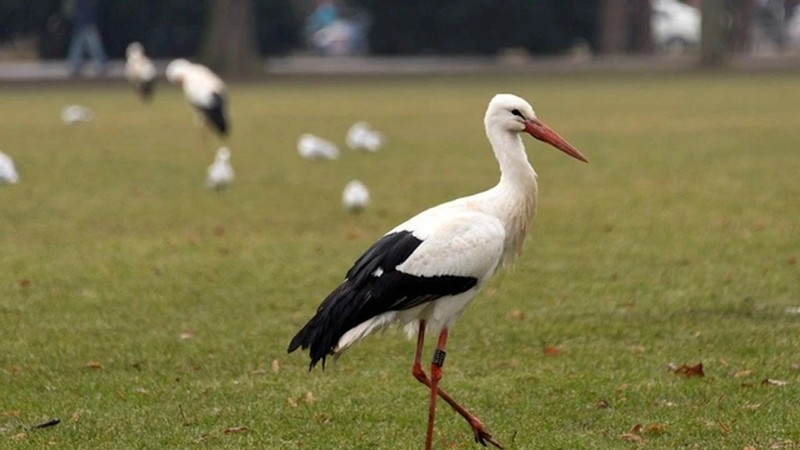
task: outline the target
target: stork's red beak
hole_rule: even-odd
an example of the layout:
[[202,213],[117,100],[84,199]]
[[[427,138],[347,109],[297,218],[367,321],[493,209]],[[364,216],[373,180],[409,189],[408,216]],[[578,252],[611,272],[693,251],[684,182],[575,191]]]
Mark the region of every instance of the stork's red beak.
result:
[[588,159],[577,149],[570,144],[556,132],[538,119],[525,120],[525,131],[537,139],[553,146],[567,154],[577,159],[589,163]]

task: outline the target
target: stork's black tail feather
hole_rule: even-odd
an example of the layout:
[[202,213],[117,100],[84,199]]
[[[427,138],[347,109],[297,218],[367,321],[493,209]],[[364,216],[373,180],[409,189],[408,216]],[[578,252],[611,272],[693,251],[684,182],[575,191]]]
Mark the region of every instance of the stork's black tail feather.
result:
[[210,106],[206,108],[202,108],[203,114],[220,136],[227,136],[229,132],[229,125],[225,115],[226,105],[226,99],[222,94],[214,93],[213,96],[213,101]]
[[153,79],[145,81],[140,84],[138,88],[139,95],[143,102],[149,102],[153,97],[156,80],[154,77]]
[[342,284],[329,294],[319,307],[316,314],[309,321],[292,339],[287,350],[289,354],[300,348],[304,350],[309,348],[309,355],[311,359],[309,370],[313,369],[320,360],[324,371],[326,356],[333,354],[339,340],[347,331],[368,318],[354,310],[354,305],[358,304],[359,293],[352,289],[352,284],[346,279]]

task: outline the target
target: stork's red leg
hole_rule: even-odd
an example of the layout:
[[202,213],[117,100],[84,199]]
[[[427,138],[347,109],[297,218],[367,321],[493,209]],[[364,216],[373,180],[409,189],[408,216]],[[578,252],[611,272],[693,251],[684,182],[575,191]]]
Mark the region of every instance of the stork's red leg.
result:
[[442,377],[442,366],[444,362],[445,348],[448,332],[447,328],[443,328],[440,333],[431,366],[429,412],[426,441],[426,450],[432,450],[432,441],[435,413],[436,402],[438,393],[438,383]]
[[[483,423],[466,409],[458,403],[448,394],[437,386],[436,393],[467,421],[472,429],[474,434],[475,441],[485,446],[489,443],[498,448],[503,449],[503,447],[488,431]],[[432,387],[432,383],[423,370],[421,364],[421,356],[423,347],[425,330],[425,321],[420,321],[414,362],[412,368],[412,373],[416,379],[428,387]],[[426,442],[426,450],[430,448],[427,440]],[[428,425],[432,428],[432,420]],[[429,440],[433,437],[429,435]]]

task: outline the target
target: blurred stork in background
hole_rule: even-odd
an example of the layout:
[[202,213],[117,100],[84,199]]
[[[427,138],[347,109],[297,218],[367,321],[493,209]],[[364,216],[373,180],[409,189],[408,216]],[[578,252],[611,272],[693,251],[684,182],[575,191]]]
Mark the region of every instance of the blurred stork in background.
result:
[[[210,129],[216,133],[220,138],[226,137],[230,132],[230,123],[227,110],[227,97],[225,83],[213,72],[209,68],[199,64],[193,63],[185,59],[177,59],[170,62],[166,69],[166,76],[169,81],[181,87],[187,101],[196,111],[196,122],[203,130]],[[202,139],[205,143],[205,134]]]
[[142,101],[147,102],[151,100],[153,95],[157,73],[156,69],[152,61],[145,53],[144,48],[140,42],[131,42],[126,49],[126,60],[124,72],[127,79],[133,86]]

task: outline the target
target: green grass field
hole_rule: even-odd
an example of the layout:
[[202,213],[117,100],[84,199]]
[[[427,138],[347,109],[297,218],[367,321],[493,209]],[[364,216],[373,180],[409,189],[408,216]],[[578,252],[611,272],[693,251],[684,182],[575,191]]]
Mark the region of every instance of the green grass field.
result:
[[[800,316],[800,213],[800,86],[796,75],[695,75],[390,78],[281,81],[232,85],[234,186],[219,196],[202,186],[213,148],[203,147],[178,90],[162,84],[153,105],[142,106],[124,84],[0,86],[0,149],[14,157],[23,182],[0,190],[0,448],[106,448],[413,449],[423,445],[428,393],[410,374],[414,345],[398,329],[368,338],[324,371],[307,372],[307,356],[284,353],[289,340],[365,248],[389,228],[428,206],[492,186],[499,174],[481,125],[486,104],[495,92],[512,92],[529,99],[541,118],[583,151],[592,162],[584,165],[532,139],[524,139],[540,183],[539,214],[517,267],[496,276],[451,331],[442,386],[478,415],[507,449],[746,449],[797,448],[800,443]],[[388,135],[389,145],[376,155],[345,152],[339,161],[316,163],[300,159],[295,148],[298,135],[309,131],[343,144],[345,129],[363,118]],[[478,449],[462,419],[440,402],[434,440],[436,448]],[[358,218],[340,208],[340,189],[354,177],[371,187],[374,204]],[[60,109],[71,102],[90,106],[97,116],[91,123],[66,128],[59,120]],[[704,378],[671,374],[669,364],[704,365]],[[45,429],[33,427],[56,417],[61,423]]]

